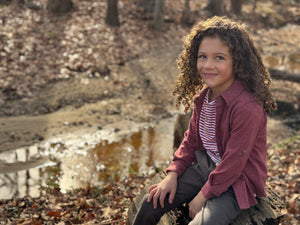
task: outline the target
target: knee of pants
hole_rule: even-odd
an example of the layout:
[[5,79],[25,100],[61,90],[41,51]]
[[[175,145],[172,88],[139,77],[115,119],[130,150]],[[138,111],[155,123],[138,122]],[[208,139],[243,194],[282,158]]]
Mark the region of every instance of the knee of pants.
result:
[[140,210],[143,209],[145,211],[150,211],[148,212],[154,211],[152,200],[151,202],[147,202],[148,196],[148,194],[146,194],[143,198],[141,202],[141,205]]
[[135,220],[134,224],[157,224],[160,219],[163,213],[161,211],[159,206],[157,209],[154,209],[152,200],[151,202],[147,202],[148,195],[149,194],[145,195],[143,199],[140,207],[135,218]]
[[228,191],[224,193],[219,197],[207,201],[203,208],[198,212],[193,220],[189,225],[227,225],[240,213],[240,209],[235,199],[235,198],[234,194],[229,191]]

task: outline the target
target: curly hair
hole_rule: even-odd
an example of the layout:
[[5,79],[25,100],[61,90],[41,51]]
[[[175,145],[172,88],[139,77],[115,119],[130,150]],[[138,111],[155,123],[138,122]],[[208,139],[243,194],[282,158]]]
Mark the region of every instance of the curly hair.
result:
[[177,63],[180,73],[173,94],[178,95],[176,101],[177,106],[182,103],[185,108],[185,113],[190,108],[195,96],[205,85],[203,79],[197,71],[197,59],[199,46],[204,37],[218,37],[228,46],[233,60],[233,74],[237,80],[240,80],[254,96],[257,101],[263,105],[266,112],[269,113],[277,108],[269,89],[270,87],[271,79],[269,73],[263,64],[261,56],[246,30],[245,25],[231,20],[225,17],[214,17],[198,23],[193,27],[191,31],[186,37],[183,45],[183,49],[177,61]]

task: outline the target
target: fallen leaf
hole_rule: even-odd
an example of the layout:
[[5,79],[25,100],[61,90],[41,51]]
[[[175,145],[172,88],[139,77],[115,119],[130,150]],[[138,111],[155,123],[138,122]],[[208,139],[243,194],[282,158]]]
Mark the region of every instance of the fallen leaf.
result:
[[61,211],[57,211],[59,210],[55,211],[51,211],[47,213],[48,216],[57,217],[61,217]]

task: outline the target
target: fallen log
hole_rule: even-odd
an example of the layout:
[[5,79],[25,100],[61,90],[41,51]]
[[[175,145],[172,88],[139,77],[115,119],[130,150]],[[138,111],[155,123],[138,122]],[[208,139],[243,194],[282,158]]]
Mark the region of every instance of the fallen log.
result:
[[[246,210],[243,210],[240,214],[230,225],[278,225],[282,219],[286,212],[285,206],[284,202],[280,198],[278,194],[276,194],[267,184],[266,189],[267,193],[267,197],[258,199],[258,203],[257,205]],[[174,210],[173,210],[162,217],[158,225],[162,225],[181,224],[179,225],[187,224],[190,220],[188,214],[188,210],[187,206],[183,206],[179,208]],[[150,186],[161,181],[166,175],[164,172],[159,172],[161,173],[156,174],[149,184],[137,195],[128,211],[128,219],[127,224],[132,225],[135,216],[141,204],[143,197],[147,192]]]
[[268,68],[268,70],[272,79],[283,80],[284,80],[300,83],[300,74],[291,73],[284,71],[279,70],[270,68]]

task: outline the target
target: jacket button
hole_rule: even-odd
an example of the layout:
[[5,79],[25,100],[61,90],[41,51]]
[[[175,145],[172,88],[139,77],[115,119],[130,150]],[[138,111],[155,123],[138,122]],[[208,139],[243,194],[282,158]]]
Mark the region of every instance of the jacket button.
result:
[[245,150],[243,150],[242,153],[245,154],[248,152]]

